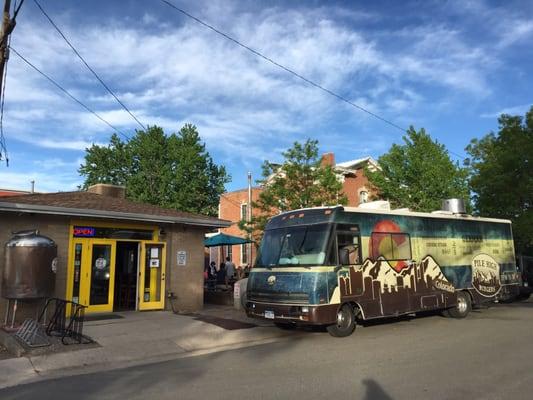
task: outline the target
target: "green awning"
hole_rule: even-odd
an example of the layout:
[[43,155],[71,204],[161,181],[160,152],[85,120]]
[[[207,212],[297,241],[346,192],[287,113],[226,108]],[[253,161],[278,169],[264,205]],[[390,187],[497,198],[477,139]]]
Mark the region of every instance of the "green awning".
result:
[[204,247],[211,247],[227,245],[236,245],[248,243],[252,242],[251,240],[235,236],[228,235],[223,233],[219,233],[215,235],[208,238],[204,240]]

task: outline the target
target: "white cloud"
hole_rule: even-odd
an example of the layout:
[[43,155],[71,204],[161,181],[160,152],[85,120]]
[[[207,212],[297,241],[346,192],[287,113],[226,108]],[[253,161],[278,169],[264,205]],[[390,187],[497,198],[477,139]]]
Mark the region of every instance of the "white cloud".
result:
[[[401,136],[389,126],[377,124],[371,117],[343,103],[178,14],[172,19],[163,18],[154,11],[140,15],[139,25],[103,18],[98,25],[81,23],[67,12],[55,20],[90,64],[143,123],[161,125],[169,132],[178,131],[185,121],[196,124],[211,153],[216,152],[225,163],[258,164],[261,159],[279,157],[279,149],[310,136],[320,139],[323,147],[342,150],[353,147],[354,157],[384,150]],[[340,7],[298,8],[291,10],[276,8],[241,10],[237,3],[209,2],[197,14],[280,63],[357,103],[403,126],[429,109],[436,113],[443,104],[454,104],[454,99],[478,101],[492,94],[491,76],[501,65],[497,51],[487,42],[469,40],[459,24],[435,23],[431,20],[418,26],[368,30],[359,27],[361,22],[382,24],[384,16]],[[78,156],[93,143],[106,143],[112,130],[93,115],[84,110],[12,55],[9,69],[5,123],[11,138],[44,149],[70,150]],[[21,14],[12,45],[126,135],[131,135],[138,125],[97,82],[49,25],[31,20],[31,14]],[[531,28],[522,18],[514,29],[498,37],[509,44],[527,37]],[[328,128],[333,123],[343,123],[347,128],[348,135],[337,135]],[[464,13],[477,9],[489,13],[483,4],[473,2]],[[385,136],[392,129],[395,135]]]
[[31,181],[35,181],[35,192],[46,192],[69,191],[76,190],[78,185],[82,184],[82,179],[69,172],[59,171],[50,172],[52,171],[42,172],[35,171],[27,172],[9,172],[3,171],[0,175],[0,187],[16,190],[31,190]]
[[479,116],[482,118],[499,118],[502,114],[515,115],[523,116],[533,106],[533,99],[531,103],[515,106],[504,108],[496,112],[490,112],[484,113]]

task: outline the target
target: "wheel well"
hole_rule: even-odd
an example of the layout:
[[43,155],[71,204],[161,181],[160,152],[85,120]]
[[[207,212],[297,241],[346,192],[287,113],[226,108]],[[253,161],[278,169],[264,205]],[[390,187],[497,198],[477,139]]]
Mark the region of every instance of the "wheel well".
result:
[[363,311],[360,305],[357,303],[353,301],[349,301],[342,304],[341,305],[347,304],[351,306],[354,310],[354,311],[356,318],[360,318],[364,319],[364,316]]
[[474,305],[475,304],[474,300],[474,296],[472,294],[469,289],[464,289],[460,291],[467,293],[468,297],[469,295],[471,305]]

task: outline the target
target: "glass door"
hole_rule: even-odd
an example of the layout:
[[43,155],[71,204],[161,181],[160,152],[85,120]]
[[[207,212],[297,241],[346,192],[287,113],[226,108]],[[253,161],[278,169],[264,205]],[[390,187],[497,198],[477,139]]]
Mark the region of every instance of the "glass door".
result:
[[138,285],[139,291],[139,301],[138,306],[139,310],[152,310],[164,308],[165,294],[166,249],[165,243],[157,242],[142,242],[141,247],[141,259]]
[[[115,262],[116,252],[116,242],[108,240],[90,240],[87,247],[87,254],[82,256],[81,274],[80,303],[88,306],[87,312],[113,312]],[[76,243],[75,245],[75,260],[76,258]]]

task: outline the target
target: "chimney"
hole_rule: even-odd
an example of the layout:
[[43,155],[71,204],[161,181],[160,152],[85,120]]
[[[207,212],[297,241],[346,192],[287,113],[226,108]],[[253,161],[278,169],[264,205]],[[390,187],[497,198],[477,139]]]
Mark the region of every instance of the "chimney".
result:
[[117,198],[125,198],[125,187],[123,186],[108,184],[104,184],[101,183],[90,186],[87,190],[87,192],[98,194],[104,196],[112,197]]
[[335,165],[335,158],[334,153],[330,152],[327,153],[324,153],[321,158],[321,165],[326,166],[330,165],[328,166],[334,167]]

